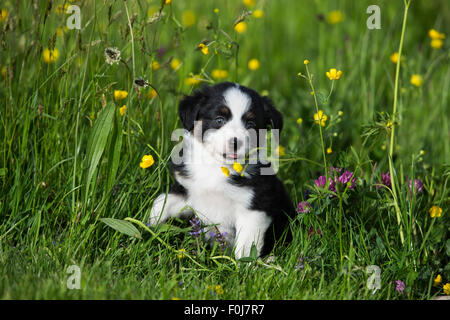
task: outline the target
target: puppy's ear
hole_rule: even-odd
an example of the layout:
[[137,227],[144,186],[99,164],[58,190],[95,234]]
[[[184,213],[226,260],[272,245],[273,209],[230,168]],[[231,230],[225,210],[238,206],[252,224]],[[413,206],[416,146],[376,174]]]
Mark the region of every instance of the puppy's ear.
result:
[[264,96],[265,97],[262,97],[264,107],[266,122],[268,124],[270,124],[272,129],[277,129],[281,132],[283,125],[283,119],[282,115],[275,107],[272,101],[268,97]]
[[185,96],[181,101],[180,100],[178,113],[184,128],[189,131],[192,131],[194,127],[194,121],[197,121],[199,111],[201,106],[207,99],[205,87],[204,89],[195,91],[193,95],[189,96]]

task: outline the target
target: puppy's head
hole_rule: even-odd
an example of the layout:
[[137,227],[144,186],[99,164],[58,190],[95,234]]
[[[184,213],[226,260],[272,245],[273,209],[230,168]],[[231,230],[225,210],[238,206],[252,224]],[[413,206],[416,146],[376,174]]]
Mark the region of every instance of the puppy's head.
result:
[[190,96],[185,97],[179,104],[179,116],[184,128],[192,133],[204,146],[206,150],[218,159],[226,161],[234,161],[238,159],[244,159],[249,151],[259,146],[260,130],[269,128],[281,130],[283,125],[282,116],[269,98],[261,96],[253,90],[234,83],[226,82],[211,86],[205,86]]

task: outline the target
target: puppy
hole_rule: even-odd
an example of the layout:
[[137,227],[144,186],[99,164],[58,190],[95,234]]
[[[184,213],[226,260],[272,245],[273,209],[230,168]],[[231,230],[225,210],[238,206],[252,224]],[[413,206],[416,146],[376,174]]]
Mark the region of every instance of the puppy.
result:
[[[216,226],[225,237],[227,243],[235,249],[235,258],[239,258],[249,256],[253,244],[256,248],[258,256],[267,255],[272,249],[276,240],[282,236],[291,217],[295,215],[295,209],[281,181],[276,177],[274,168],[268,158],[262,156],[267,153],[266,140],[267,127],[271,127],[271,132],[281,131],[283,124],[282,115],[274,106],[270,99],[261,96],[253,90],[235,83],[226,82],[211,86],[206,86],[183,99],[179,105],[179,114],[184,130],[182,146],[176,156],[172,155],[172,164],[175,182],[168,193],[159,195],[153,204],[149,221],[151,225],[163,222],[172,217],[179,217],[194,213],[203,224]],[[272,149],[279,141],[271,141]]]

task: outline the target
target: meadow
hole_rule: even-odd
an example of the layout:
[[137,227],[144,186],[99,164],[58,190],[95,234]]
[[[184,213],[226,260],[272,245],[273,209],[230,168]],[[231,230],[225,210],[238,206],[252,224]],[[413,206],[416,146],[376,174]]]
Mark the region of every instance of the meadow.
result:
[[[137,0],[119,1],[22,1],[2,0],[0,6],[0,299],[436,299],[450,295],[450,219],[448,210],[450,169],[449,86],[449,43],[450,3],[446,1],[243,0],[223,1]],[[281,139],[279,176],[284,183],[299,214],[289,224],[293,234],[292,243],[279,243],[269,257],[249,257],[239,262],[223,250],[219,241],[209,246],[191,221],[174,220],[162,227],[146,226],[153,200],[174,182],[167,165],[172,148],[171,133],[181,126],[177,113],[179,99],[202,86],[223,81],[237,82],[270,97],[285,118]],[[369,5],[379,6],[379,28],[368,28]]]

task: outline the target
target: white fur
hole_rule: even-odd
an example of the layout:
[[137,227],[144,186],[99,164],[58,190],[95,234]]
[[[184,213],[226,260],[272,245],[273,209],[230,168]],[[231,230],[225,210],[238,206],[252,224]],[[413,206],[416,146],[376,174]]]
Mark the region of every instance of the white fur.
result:
[[[232,163],[227,165],[220,151],[229,137],[228,132],[244,136],[246,131],[242,124],[241,117],[247,110],[251,102],[248,96],[236,88],[231,88],[224,93],[225,102],[232,112],[232,119],[221,128],[211,135],[203,142],[199,141],[194,128],[194,135],[188,132],[185,133],[183,143],[183,161],[187,173],[187,177],[175,174],[176,180],[187,190],[188,196],[184,198],[178,195],[170,194],[166,198],[165,194],[160,195],[155,201],[151,211],[150,224],[166,221],[170,217],[179,216],[184,213],[183,208],[190,207],[194,210],[196,215],[205,225],[216,225],[221,233],[228,232],[228,239],[235,248],[235,257],[239,258],[250,255],[251,244],[255,244],[259,255],[263,246],[264,234],[272,220],[265,212],[250,210],[254,192],[249,188],[236,186],[228,183],[227,178],[220,168],[226,166],[233,174]],[[165,198],[166,203],[162,211]]]

